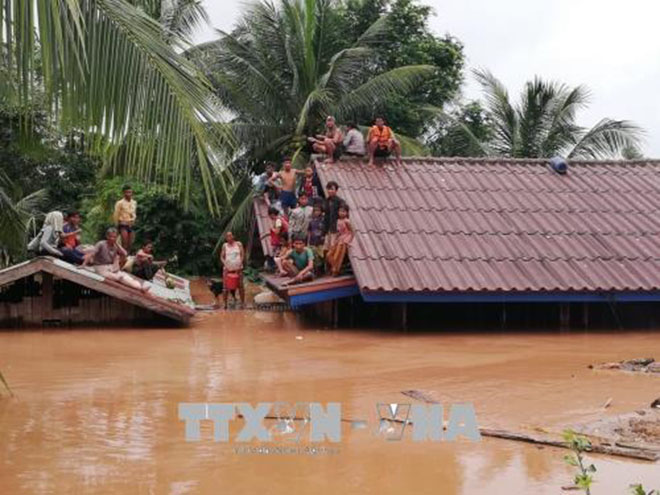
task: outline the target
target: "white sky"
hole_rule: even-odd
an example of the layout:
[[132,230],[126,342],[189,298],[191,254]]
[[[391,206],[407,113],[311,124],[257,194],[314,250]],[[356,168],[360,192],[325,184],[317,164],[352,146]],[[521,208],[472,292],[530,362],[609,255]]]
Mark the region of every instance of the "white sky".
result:
[[[660,0],[547,0],[543,2],[536,0],[421,0],[437,12],[429,26],[438,34],[450,33],[464,43],[467,61],[465,97],[478,98],[479,92],[469,72],[472,67],[487,68],[504,83],[512,94],[517,95],[524,82],[537,75],[572,85],[584,84],[592,90],[591,106],[578,116],[582,125],[592,125],[603,117],[633,120],[647,131],[644,153],[649,156],[660,157],[660,18]],[[214,39],[214,28],[229,30],[239,15],[243,0],[204,0],[213,25],[199,35],[199,41]]]

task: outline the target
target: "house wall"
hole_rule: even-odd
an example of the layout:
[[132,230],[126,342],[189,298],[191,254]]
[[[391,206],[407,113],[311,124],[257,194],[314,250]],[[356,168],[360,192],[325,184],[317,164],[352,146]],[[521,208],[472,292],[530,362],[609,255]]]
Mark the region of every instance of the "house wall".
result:
[[153,312],[83,287],[67,280],[57,278],[47,273],[39,273],[16,281],[0,288],[0,327],[7,328],[20,327],[24,328],[35,327],[89,325],[149,325],[172,326],[171,320]]
[[510,330],[535,331],[567,329],[598,329],[611,330],[660,328],[660,302],[614,303],[456,303],[366,303],[358,296],[303,307],[303,316],[316,323],[343,328],[402,329],[440,331],[464,330],[473,331],[489,331]]

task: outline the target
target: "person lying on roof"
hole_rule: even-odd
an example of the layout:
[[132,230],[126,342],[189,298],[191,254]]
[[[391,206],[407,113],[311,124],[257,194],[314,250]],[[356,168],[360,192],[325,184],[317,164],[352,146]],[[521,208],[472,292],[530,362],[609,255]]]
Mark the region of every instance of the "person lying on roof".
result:
[[374,124],[369,131],[367,139],[368,143],[369,157],[369,165],[373,165],[375,157],[387,158],[394,152],[399,166],[401,163],[401,147],[399,142],[395,137],[390,127],[385,125],[385,121],[383,117],[376,117]]
[[117,228],[109,228],[106,232],[106,240],[99,241],[90,252],[85,255],[85,259],[82,266],[92,266],[95,272],[107,279],[121,283],[127,286],[145,293],[149,291],[149,286],[146,282],[142,283],[127,273],[120,270],[119,258],[125,258],[127,254],[123,247],[117,243],[118,233]]

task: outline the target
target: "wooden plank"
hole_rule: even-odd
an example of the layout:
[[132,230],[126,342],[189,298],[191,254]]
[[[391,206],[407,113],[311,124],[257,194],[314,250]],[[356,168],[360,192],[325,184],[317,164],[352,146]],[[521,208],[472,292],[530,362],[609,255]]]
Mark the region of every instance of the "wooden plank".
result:
[[35,258],[35,259],[10,267],[0,271],[0,286],[3,286],[25,277],[32,275],[42,270],[44,258]]

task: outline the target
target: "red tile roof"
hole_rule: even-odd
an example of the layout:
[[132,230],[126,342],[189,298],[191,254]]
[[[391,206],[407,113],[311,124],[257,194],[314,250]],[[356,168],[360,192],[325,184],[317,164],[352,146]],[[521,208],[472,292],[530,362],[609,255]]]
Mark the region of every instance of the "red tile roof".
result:
[[546,160],[472,159],[407,159],[401,168],[390,163],[368,167],[364,162],[355,160],[319,165],[318,171],[323,183],[333,179],[341,185],[339,193],[349,204],[356,237],[350,249],[350,258],[361,291],[439,292],[452,291],[637,291],[660,290],[660,161],[632,162],[570,162],[567,175],[562,176],[553,171]]

